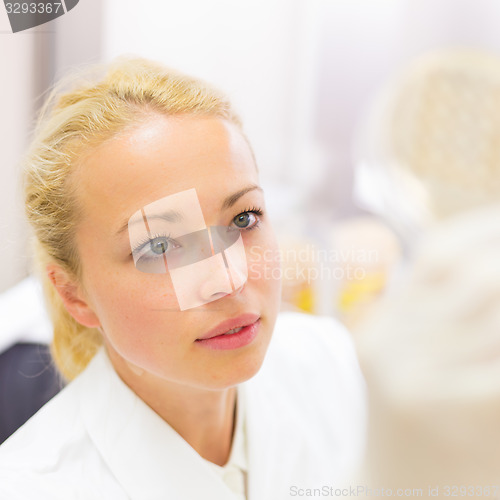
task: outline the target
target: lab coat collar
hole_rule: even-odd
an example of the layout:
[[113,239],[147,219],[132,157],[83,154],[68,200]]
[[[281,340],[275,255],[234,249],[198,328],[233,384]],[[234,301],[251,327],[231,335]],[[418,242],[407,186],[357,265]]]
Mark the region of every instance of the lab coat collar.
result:
[[259,374],[244,384],[245,405],[247,409],[246,419],[247,433],[248,467],[249,471],[248,482],[248,500],[278,500],[290,498],[290,487],[299,482],[311,471],[312,457],[305,452],[310,444],[306,439],[311,435],[297,416],[297,409],[291,406],[289,399],[283,395],[279,388],[271,383]]
[[[103,348],[94,358],[80,381],[81,414],[88,433],[110,469],[132,500],[156,500],[160,498],[181,498],[185,500],[234,500],[234,495],[208,463],[160,417],[136,395],[116,374]],[[314,478],[317,462],[305,451],[311,447],[311,429],[298,417],[289,394],[284,394],[280,383],[270,383],[264,368],[254,378],[239,386],[238,394],[246,413],[245,417],[248,466],[248,500],[278,500],[289,497],[290,487],[305,477]]]
[[113,369],[103,348],[95,357],[82,377],[79,386],[82,418],[90,436],[109,468],[132,500],[156,500],[160,498],[204,499],[209,500],[233,500],[233,494],[218,476],[187,442],[182,439],[171,427],[124,384]]

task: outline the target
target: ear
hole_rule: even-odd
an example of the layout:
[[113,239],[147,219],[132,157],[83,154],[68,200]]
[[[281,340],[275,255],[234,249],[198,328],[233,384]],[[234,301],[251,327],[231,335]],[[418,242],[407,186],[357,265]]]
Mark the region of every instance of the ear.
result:
[[97,316],[81,291],[81,287],[74,277],[70,276],[66,271],[56,264],[49,264],[46,268],[47,275],[54,286],[68,312],[76,321],[84,326],[91,328],[99,328],[101,325]]

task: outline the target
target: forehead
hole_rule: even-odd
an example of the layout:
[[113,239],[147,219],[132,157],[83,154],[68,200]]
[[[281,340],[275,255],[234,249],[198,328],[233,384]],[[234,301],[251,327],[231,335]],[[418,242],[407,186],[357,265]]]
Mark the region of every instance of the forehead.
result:
[[234,125],[218,118],[185,116],[167,117],[160,115],[153,115],[130,129],[100,145],[86,157],[76,174],[79,200],[84,212],[97,217],[104,214],[112,218],[131,214],[141,207],[163,197],[194,188],[202,203],[211,203],[233,189],[238,189],[249,183],[258,183],[258,176],[251,151],[244,137]]

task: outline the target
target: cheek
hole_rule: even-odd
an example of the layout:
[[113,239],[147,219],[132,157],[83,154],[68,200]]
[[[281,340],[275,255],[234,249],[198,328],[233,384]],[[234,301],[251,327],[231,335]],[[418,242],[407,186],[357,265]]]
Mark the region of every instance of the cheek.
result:
[[274,296],[280,294],[281,286],[281,263],[279,257],[279,251],[277,243],[272,232],[269,232],[246,246],[248,269],[248,279],[259,286],[259,288],[264,289],[270,294]]
[[158,275],[141,273],[135,269],[126,272],[108,273],[94,283],[92,287],[92,293],[95,310],[100,320],[105,335],[113,345],[120,349],[130,350],[143,348],[145,344],[155,344],[168,342],[168,336],[164,334],[168,324],[172,327],[173,320],[179,312],[178,304],[168,275]]

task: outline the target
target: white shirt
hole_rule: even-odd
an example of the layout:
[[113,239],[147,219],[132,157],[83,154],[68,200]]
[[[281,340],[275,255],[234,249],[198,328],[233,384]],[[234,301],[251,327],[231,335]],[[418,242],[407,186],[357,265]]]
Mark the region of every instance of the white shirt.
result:
[[[82,374],[46,405],[0,447],[0,498],[30,500],[112,499],[117,500],[236,500],[238,496],[217,471],[120,380],[104,352],[100,351]],[[349,334],[332,319],[286,312],[279,317],[266,358],[258,374],[238,388],[238,398],[244,402],[247,450],[247,500],[272,500],[289,499],[291,488],[309,488],[335,485],[350,473],[358,458],[364,441],[365,409],[364,386]]]
[[246,428],[244,420],[245,411],[244,408],[244,399],[241,393],[242,388],[240,386],[236,404],[236,414],[233,439],[230,455],[227,463],[223,466],[218,465],[207,461],[209,465],[235,494],[235,500],[246,500],[247,496],[247,475],[248,471],[247,460],[246,435]]

